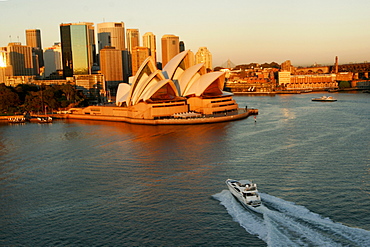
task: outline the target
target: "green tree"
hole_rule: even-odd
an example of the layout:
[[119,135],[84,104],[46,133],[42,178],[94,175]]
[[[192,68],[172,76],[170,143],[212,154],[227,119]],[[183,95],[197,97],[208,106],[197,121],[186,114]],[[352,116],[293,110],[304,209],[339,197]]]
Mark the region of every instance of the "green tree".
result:
[[4,85],[6,84],[0,84],[0,111],[3,113],[13,113],[17,111],[20,104],[20,100],[18,95],[14,90],[12,87],[8,87]]
[[38,112],[43,111],[42,107],[43,103],[42,104],[41,96],[39,92],[31,92],[27,95],[26,96],[24,105],[24,109],[27,111],[34,112]]

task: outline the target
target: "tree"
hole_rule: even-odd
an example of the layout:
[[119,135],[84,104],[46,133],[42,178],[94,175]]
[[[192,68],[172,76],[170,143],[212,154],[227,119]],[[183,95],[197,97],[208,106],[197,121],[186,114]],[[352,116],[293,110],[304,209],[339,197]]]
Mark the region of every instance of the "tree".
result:
[[4,85],[6,84],[0,84],[0,111],[3,113],[13,113],[17,111],[20,104],[20,100],[18,95],[14,90],[12,87],[8,87]]

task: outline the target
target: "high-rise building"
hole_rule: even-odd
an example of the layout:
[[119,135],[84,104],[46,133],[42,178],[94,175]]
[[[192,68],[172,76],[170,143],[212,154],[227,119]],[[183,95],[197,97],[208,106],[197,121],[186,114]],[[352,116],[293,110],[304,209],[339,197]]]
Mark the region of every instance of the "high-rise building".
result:
[[130,75],[130,76],[134,74],[132,70],[132,62],[133,64],[132,58],[132,54],[134,47],[136,47],[140,46],[139,34],[139,30],[137,29],[127,29],[126,32],[127,45],[128,55],[128,68]]
[[156,63],[156,37],[152,32],[148,32],[143,35],[143,47],[145,47],[149,48],[149,56],[151,56],[154,60]]
[[0,47],[0,83],[4,83],[6,82],[6,78],[7,74],[6,75],[8,65],[7,64],[7,52]]
[[7,67],[7,54],[5,50],[1,50],[0,48],[0,68],[4,68]]
[[164,35],[161,40],[162,50],[162,66],[164,67],[167,63],[169,61],[175,56],[179,53],[179,37],[174,35]]
[[212,64],[212,55],[208,49],[206,48],[208,47],[200,47],[195,55],[195,64],[204,63],[205,68],[208,69],[212,70],[213,69]]
[[[121,82],[126,80],[131,72],[129,72],[131,64],[127,59],[127,55],[125,35],[125,27],[123,22],[110,22],[106,23],[102,23],[98,24],[98,39],[99,47],[100,65],[100,69],[102,73],[105,77],[107,85],[107,89],[111,95],[115,95],[116,85],[115,87],[116,82]],[[117,61],[118,58],[121,61]]]
[[82,22],[80,23],[76,23],[60,24],[60,28],[61,44],[62,51],[63,73],[64,77],[70,77],[74,75],[84,75],[91,74],[94,63],[96,63],[95,43],[94,32],[94,28],[93,23],[88,23]]
[[62,70],[62,61],[61,44],[59,43],[55,43],[52,47],[44,48],[44,58],[45,64],[44,73],[44,77],[48,77],[53,73],[57,72],[58,70]]
[[184,41],[180,41],[179,44],[179,48],[180,52],[186,51],[185,50],[185,45]]
[[29,29],[27,30],[26,31],[26,44],[29,46],[36,48],[42,49],[41,38],[41,33],[39,29]]
[[99,51],[105,47],[108,46],[114,47],[119,50],[125,50],[125,27],[123,22],[104,22],[106,23],[101,23],[97,24],[98,32],[98,49]]
[[124,78],[123,59],[123,51],[118,49],[114,47],[107,46],[100,50],[100,66],[101,72],[105,77],[106,89],[110,96],[114,96],[117,90],[118,84],[123,82],[125,77]]
[[136,46],[132,51],[132,57],[131,55],[132,61],[132,75],[135,75],[138,70],[145,59],[149,57],[149,48],[145,47],[140,47]]
[[127,45],[127,49],[131,54],[134,47],[140,46],[139,35],[139,30],[137,29],[127,29],[126,32]]
[[39,29],[30,29],[26,30],[26,42],[27,46],[33,47],[32,48],[34,54],[35,60],[34,66],[37,71],[36,70],[37,75],[39,72],[39,68],[44,66],[43,52],[42,48],[41,37],[41,33]]
[[[14,43],[9,43],[7,47],[0,48],[3,54],[1,58],[3,61],[6,53],[6,62],[1,62],[6,64],[6,66],[11,70],[7,74],[10,76],[30,76],[35,75],[34,71],[32,51],[32,47],[23,45],[19,42],[12,42]],[[4,66],[5,64],[1,65]]]

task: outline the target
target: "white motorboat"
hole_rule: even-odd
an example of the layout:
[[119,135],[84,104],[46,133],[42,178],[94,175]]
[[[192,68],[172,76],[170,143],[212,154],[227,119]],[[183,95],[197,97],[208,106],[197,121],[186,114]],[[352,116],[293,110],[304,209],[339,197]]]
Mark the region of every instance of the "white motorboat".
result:
[[233,195],[235,197],[240,201],[243,206],[257,212],[257,208],[262,205],[260,196],[257,189],[257,185],[247,180],[240,181],[231,179],[226,179],[226,183],[230,191]]
[[8,122],[11,123],[24,123],[26,122],[26,118],[22,117],[11,117],[13,118],[8,118]]
[[38,122],[39,123],[51,123],[53,121],[52,117],[39,117],[37,118]]
[[331,102],[336,101],[338,100],[331,96],[323,96],[319,98],[312,98],[312,101],[327,101]]

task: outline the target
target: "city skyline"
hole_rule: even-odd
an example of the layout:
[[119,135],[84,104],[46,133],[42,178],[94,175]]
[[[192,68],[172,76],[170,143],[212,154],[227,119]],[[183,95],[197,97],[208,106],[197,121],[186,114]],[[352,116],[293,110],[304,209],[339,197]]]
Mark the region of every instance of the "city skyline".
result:
[[139,29],[140,35],[150,31],[157,36],[157,51],[158,61],[162,60],[161,56],[160,37],[167,34],[172,34],[180,37],[180,41],[184,41],[186,48],[196,52],[199,47],[207,47],[213,56],[213,66],[220,66],[229,59],[235,64],[274,62],[281,63],[288,59],[296,66],[303,66],[315,64],[333,64],[335,57],[339,56],[339,63],[359,63],[370,60],[370,35],[364,27],[364,23],[368,23],[370,19],[366,12],[370,7],[370,2],[365,0],[355,0],[350,2],[329,0],[325,1],[296,2],[291,0],[254,2],[248,1],[238,1],[227,3],[223,1],[198,1],[190,0],[185,4],[174,6],[173,2],[166,0],[160,0],[144,4],[140,1],[126,3],[118,1],[102,4],[97,1],[76,1],[66,0],[61,4],[51,1],[34,0],[31,5],[25,0],[0,1],[1,17],[0,46],[5,46],[11,42],[17,42],[26,43],[25,29],[41,29],[42,47],[50,47],[56,42],[60,42],[59,24],[66,23],[91,22],[95,24],[106,22],[123,22],[127,29]]

